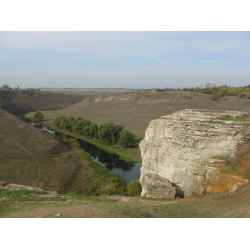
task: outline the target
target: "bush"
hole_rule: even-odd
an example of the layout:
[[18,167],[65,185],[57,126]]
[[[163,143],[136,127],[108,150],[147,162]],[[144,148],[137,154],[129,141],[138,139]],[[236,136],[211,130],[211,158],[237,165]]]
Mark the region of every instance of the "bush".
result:
[[142,191],[142,187],[140,183],[139,184],[139,180],[134,180],[132,181],[131,181],[129,185],[127,187],[127,192],[129,196],[140,196],[140,195]]
[[71,146],[74,147],[80,148],[80,144],[78,143],[76,139],[72,138],[69,138],[68,141]]
[[42,128],[42,124],[38,122],[37,122],[33,125],[39,128]]
[[26,122],[31,123],[31,122],[30,118],[23,116],[20,117]]
[[127,195],[127,190],[126,186],[119,186],[119,184],[117,183],[112,183],[106,186],[106,194],[110,196],[111,195],[119,195],[123,196]]
[[217,101],[219,97],[218,95],[214,94],[212,97],[212,101]]

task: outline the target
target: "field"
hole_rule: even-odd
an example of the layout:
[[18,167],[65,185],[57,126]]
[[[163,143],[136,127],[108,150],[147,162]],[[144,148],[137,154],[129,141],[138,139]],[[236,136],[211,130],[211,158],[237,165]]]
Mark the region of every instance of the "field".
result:
[[75,89],[77,88],[72,89],[68,88],[56,88],[52,89],[48,88],[44,88],[40,90],[42,91],[56,93],[68,94],[83,95],[91,95],[89,96],[96,95],[111,95],[117,93],[126,92],[124,91],[129,92],[133,90],[127,89],[120,89],[98,88],[92,88],[94,89],[89,88],[85,89],[86,88]]

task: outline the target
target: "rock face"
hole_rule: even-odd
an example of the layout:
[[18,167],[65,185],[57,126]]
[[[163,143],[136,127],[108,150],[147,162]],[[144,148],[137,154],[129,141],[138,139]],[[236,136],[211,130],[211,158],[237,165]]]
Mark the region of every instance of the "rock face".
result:
[[166,179],[176,186],[176,195],[188,197],[194,194],[204,192],[202,191],[213,192],[216,188],[225,186],[224,190],[231,190],[236,184],[241,185],[248,182],[237,176],[223,174],[226,164],[226,160],[229,160],[237,155],[239,147],[245,145],[250,139],[250,129],[238,121],[223,121],[223,118],[248,118],[248,112],[227,111],[192,110],[187,109],[151,121],[145,133],[145,138],[141,141],[139,145],[141,152],[142,162],[140,182],[142,185],[142,196],[150,195],[149,187],[151,182],[147,174],[155,174]]
[[176,190],[176,188],[172,186],[171,182],[170,182],[164,178],[156,174],[150,173],[143,175],[143,177],[141,179],[141,184],[144,188],[142,194],[140,195],[144,197],[161,198],[175,198]]

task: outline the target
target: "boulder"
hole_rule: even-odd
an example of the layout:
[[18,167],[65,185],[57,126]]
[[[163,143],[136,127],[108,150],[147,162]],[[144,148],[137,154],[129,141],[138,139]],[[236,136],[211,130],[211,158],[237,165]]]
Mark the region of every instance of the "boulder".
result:
[[172,184],[171,182],[164,178],[156,174],[152,173],[148,173],[148,174],[143,175],[143,177],[140,181],[140,182],[142,186],[142,192],[141,196],[143,197],[162,198],[175,198],[176,190],[176,189]]

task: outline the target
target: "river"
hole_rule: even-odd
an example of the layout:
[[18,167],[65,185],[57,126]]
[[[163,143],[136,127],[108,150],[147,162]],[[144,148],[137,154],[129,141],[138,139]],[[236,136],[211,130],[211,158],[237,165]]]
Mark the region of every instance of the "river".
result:
[[[140,173],[141,163],[136,163],[126,162],[123,160],[119,159],[119,155],[109,153],[104,150],[99,148],[93,144],[85,141],[78,138],[76,138],[79,143],[80,143],[81,147],[82,148],[91,155],[91,159],[101,165],[105,167],[109,170],[110,173],[121,175],[126,181],[127,186],[132,180],[136,180],[140,178]],[[52,134],[57,137],[62,137],[63,133],[47,129],[45,126],[42,126],[41,130],[44,130]],[[68,139],[69,138],[74,138],[74,137],[66,135]],[[34,125],[34,122],[30,124]]]

